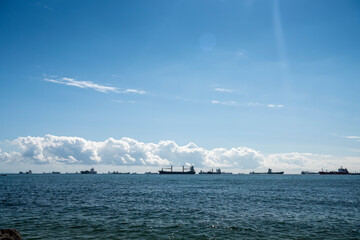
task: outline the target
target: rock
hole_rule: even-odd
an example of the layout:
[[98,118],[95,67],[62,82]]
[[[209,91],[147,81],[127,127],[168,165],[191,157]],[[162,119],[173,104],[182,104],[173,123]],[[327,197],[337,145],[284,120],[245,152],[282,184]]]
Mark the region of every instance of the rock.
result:
[[15,229],[0,229],[0,240],[22,240],[22,238],[19,232]]

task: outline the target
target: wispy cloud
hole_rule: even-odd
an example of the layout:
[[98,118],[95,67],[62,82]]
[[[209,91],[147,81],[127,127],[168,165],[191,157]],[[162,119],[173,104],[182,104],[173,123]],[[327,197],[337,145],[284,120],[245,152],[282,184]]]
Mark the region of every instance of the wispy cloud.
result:
[[109,92],[118,93],[126,93],[141,94],[145,94],[146,92],[142,90],[132,89],[128,89],[122,90],[116,87],[110,86],[101,85],[90,81],[82,81],[76,80],[73,78],[64,77],[60,78],[56,76],[46,76],[44,79],[45,81],[54,83],[61,84],[68,86],[72,86],[82,88],[89,88],[99,92],[106,93],[111,93]]
[[218,92],[225,92],[229,93],[234,92],[234,90],[222,88],[215,88],[214,90]]
[[264,104],[255,102],[243,103],[239,103],[235,101],[227,101],[211,100],[212,105],[213,104],[228,105],[242,107],[265,107],[273,109],[279,109],[284,107],[285,106],[281,104],[275,105],[277,104]]
[[79,81],[72,78],[63,77],[63,78],[56,79],[48,78],[44,78],[45,81],[61,84],[69,86],[73,86],[81,88],[90,88],[95,90],[101,92],[105,93],[112,92],[118,93],[119,92],[118,88],[109,86],[106,86],[94,83],[90,81]]
[[214,104],[229,105],[237,105],[237,102],[233,101],[224,101],[212,100],[211,103]]
[[268,104],[267,107],[270,108],[283,108],[284,106],[280,104],[276,105],[277,104]]
[[345,138],[352,139],[360,139],[360,136],[345,136]]
[[120,92],[124,93],[128,93],[141,94],[145,94],[146,92],[142,90],[131,89],[127,89],[123,91]]
[[39,6],[40,6],[50,11],[55,12],[54,9],[53,9],[47,5],[42,3],[43,2],[39,2],[35,3]]

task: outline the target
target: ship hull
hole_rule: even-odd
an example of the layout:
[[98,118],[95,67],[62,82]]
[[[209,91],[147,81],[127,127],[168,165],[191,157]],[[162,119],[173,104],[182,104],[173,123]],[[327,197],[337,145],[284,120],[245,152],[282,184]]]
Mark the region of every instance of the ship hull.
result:
[[195,174],[195,172],[181,172],[171,171],[173,172],[165,171],[159,171],[159,174]]
[[[209,172],[203,172],[198,174],[215,174],[215,175],[219,174],[223,174],[223,173]],[[224,174],[225,174],[225,173],[224,172]]]
[[345,173],[331,172],[319,172],[320,175],[350,175],[350,173]]
[[265,175],[271,175],[276,174],[274,175],[284,174],[284,172],[279,172],[265,173],[267,172],[261,173],[252,172],[249,174],[255,174],[260,175],[258,174]]

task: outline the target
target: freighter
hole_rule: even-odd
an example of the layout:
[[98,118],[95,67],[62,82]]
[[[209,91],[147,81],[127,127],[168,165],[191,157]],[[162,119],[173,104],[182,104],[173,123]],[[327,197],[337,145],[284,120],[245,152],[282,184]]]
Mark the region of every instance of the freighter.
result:
[[[162,168],[160,171],[159,169],[159,174],[194,174],[197,172],[194,170],[194,166],[190,166],[190,168],[185,168],[183,165],[182,170],[183,171],[173,171],[173,166],[169,167],[171,168]],[[169,170],[171,171],[167,171],[163,169],[171,169]],[[187,170],[188,169],[190,170]]]
[[89,172],[89,170],[81,171],[79,172],[82,174],[97,174],[97,171],[94,170],[94,168],[91,168]]
[[251,174],[284,174],[284,171],[278,172],[273,172],[272,169],[269,168],[267,172],[261,172],[257,173],[253,171],[251,172],[249,173]]
[[341,167],[337,170],[339,171],[329,171],[331,172],[325,171],[319,171],[319,174],[324,175],[348,175],[350,174],[346,168],[343,168]]

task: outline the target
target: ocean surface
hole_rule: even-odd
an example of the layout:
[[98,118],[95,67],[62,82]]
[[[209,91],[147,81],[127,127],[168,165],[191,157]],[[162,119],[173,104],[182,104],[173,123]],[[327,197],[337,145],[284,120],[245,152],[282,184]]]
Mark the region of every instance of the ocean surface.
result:
[[34,175],[10,175],[0,177],[0,228],[16,228],[22,235],[24,239],[360,239],[360,176],[283,175],[137,175],[78,175],[74,174],[60,175]]

